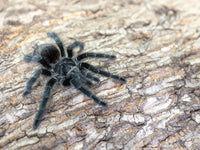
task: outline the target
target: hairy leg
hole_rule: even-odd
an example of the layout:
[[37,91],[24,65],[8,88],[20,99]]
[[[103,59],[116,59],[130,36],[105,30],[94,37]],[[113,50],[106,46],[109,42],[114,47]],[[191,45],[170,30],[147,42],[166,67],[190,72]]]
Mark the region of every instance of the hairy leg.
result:
[[23,93],[23,97],[24,97],[29,94],[31,93],[32,87],[35,82],[40,76],[42,73],[42,75],[51,76],[51,72],[45,69],[41,69],[37,70],[34,74],[33,77],[31,77],[27,83],[25,92]]
[[87,63],[81,63],[81,67],[85,68],[95,73],[108,77],[110,77],[117,80],[121,81],[122,83],[126,83],[126,79],[117,75],[114,75],[108,72],[102,70],[91,65]]
[[51,67],[44,58],[41,57],[43,56],[37,55],[32,56],[30,55],[25,55],[24,57],[24,61],[28,63],[32,61],[35,62],[39,63],[46,68],[50,68]]
[[65,56],[65,52],[63,46],[63,44],[61,40],[58,35],[54,32],[49,32],[47,33],[48,37],[49,37],[55,40],[55,41],[59,48],[61,52],[61,56],[64,57]]
[[84,78],[83,77],[81,81],[83,81],[81,82],[89,86],[93,86],[94,85],[91,81]]
[[83,75],[84,76],[96,82],[100,82],[99,78],[98,78],[87,72],[83,69],[82,68],[81,72]]
[[90,91],[86,88],[81,85],[80,82],[75,79],[71,79],[70,82],[74,87],[86,95],[90,98],[91,98],[98,104],[102,106],[107,106],[107,103],[102,101]]
[[84,47],[84,43],[83,43],[79,41],[75,41],[74,43],[70,44],[67,48],[68,57],[72,57],[73,56],[73,52],[74,48],[79,47],[80,47],[81,51]]
[[77,57],[78,62],[79,61],[86,58],[90,57],[91,58],[105,58],[112,59],[116,59],[116,56],[112,55],[110,55],[99,53],[84,53],[78,56]]
[[46,108],[46,106],[50,96],[51,90],[53,86],[56,82],[57,80],[55,78],[51,78],[46,85],[45,90],[43,95],[43,99],[41,104],[40,105],[39,110],[35,118],[34,125],[33,123],[33,128],[36,129],[39,125],[43,116],[44,112]]
[[[89,86],[92,86],[94,84],[92,82],[84,78],[84,76],[82,76],[81,81],[83,83]],[[69,78],[65,78],[67,79],[63,80],[62,85],[65,86],[70,86],[70,80],[72,79]]]

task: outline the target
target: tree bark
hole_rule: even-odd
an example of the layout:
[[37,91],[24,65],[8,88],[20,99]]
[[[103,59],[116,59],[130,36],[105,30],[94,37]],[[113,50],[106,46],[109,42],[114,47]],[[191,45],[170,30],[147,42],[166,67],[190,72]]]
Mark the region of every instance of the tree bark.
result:
[[[200,87],[200,25],[200,4],[198,0],[185,1],[179,0],[175,1],[169,0],[165,1],[151,0],[153,1],[123,0],[119,1],[113,0],[78,0],[66,1],[62,0],[52,1],[30,1],[26,0],[8,1],[0,0],[0,7],[0,90],[0,148],[9,150],[20,149],[28,150],[33,149],[87,149],[91,150],[106,149],[140,149],[144,148],[171,149],[200,149]],[[35,46],[46,43],[56,43],[45,34],[52,31],[56,32],[62,40],[65,47],[77,40],[84,42],[85,46],[83,51],[76,50],[77,53],[90,52],[96,52],[117,55],[117,60],[97,59],[86,59],[89,63],[112,73],[124,76],[127,80],[126,85],[112,79],[98,76],[102,81],[90,88],[100,99],[108,103],[108,107],[102,107],[72,87],[63,88],[59,83],[54,86],[51,95],[51,100],[39,128],[33,131],[32,125],[40,104],[45,85],[48,81],[48,77],[40,77],[34,85],[31,94],[25,98],[21,98],[27,81],[40,66],[33,63],[25,63],[22,57],[26,54],[32,53]]]

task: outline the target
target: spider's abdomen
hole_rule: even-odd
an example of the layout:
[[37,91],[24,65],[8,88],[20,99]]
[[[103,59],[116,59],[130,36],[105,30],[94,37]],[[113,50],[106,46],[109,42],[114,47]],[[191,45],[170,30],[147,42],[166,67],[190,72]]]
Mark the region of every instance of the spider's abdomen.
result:
[[43,45],[39,45],[39,48],[38,46],[40,53],[40,55],[44,58],[45,58],[46,61],[48,61],[48,63],[54,63],[59,59],[60,55],[60,53],[56,46],[55,46],[51,44],[41,44]]
[[76,61],[74,59],[70,58],[64,58],[60,60],[59,60],[55,65],[53,68],[55,73],[56,73],[62,76],[69,76],[70,73],[73,72],[78,69],[78,63],[76,63]]

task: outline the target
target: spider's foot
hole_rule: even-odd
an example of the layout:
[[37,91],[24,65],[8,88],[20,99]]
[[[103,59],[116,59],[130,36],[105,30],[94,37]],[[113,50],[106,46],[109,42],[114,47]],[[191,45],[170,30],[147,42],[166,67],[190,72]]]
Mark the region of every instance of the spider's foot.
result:
[[41,121],[41,120],[36,119],[34,122],[33,127],[34,130],[37,129]]
[[99,105],[106,107],[109,105],[105,102],[101,101],[100,100]]
[[28,95],[29,94],[31,93],[29,91],[25,91],[22,96],[24,97]]
[[48,31],[47,36],[52,38],[56,37],[56,33],[54,32],[49,32]]
[[110,59],[116,59],[116,56],[114,55],[110,55]]
[[125,83],[128,81],[123,77],[121,77],[119,78],[120,82]]
[[25,55],[24,57],[24,61],[28,63],[32,61],[32,56],[28,55]]

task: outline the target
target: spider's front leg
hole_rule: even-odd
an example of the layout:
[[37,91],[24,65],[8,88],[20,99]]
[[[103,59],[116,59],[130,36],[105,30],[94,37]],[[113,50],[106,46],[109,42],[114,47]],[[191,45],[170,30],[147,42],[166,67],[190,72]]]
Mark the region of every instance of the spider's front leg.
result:
[[100,53],[84,53],[78,56],[77,57],[78,62],[79,61],[86,58],[105,58],[112,59],[116,59],[116,56],[115,55],[111,55]]
[[96,82],[100,82],[100,79],[87,72],[83,69],[81,69],[81,74],[82,72],[83,76]]
[[35,82],[40,76],[42,73],[42,75],[51,76],[51,72],[45,69],[40,69],[36,71],[35,72],[33,76],[34,77],[31,77],[27,83],[25,92],[23,93],[23,97],[24,97],[29,94],[31,93],[32,87]]
[[80,82],[75,78],[72,78],[70,81],[71,84],[77,89],[86,95],[90,98],[92,98],[96,103],[105,107],[107,106],[107,103],[102,101],[90,91],[86,88],[82,86]]
[[41,104],[40,105],[39,110],[35,118],[34,125],[33,123],[33,128],[36,129],[39,125],[43,116],[44,112],[46,108],[47,103],[49,99],[51,92],[51,90],[53,86],[57,81],[57,79],[53,78],[51,78],[46,85],[45,90],[43,95],[43,99]]
[[[92,82],[84,78],[84,76],[82,76],[81,82],[82,82],[87,85],[90,86],[94,85],[93,84]],[[62,85],[65,86],[70,86],[70,80],[72,79],[69,78],[65,78],[67,79],[63,80]]]
[[93,86],[94,85],[91,81],[84,78],[81,80],[84,84],[85,84],[89,86]]
[[113,78],[114,79],[118,80],[123,83],[126,83],[126,79],[117,75],[114,75],[108,72],[102,70],[91,65],[87,63],[82,63],[80,64],[81,68],[85,68],[93,72],[104,76]]

